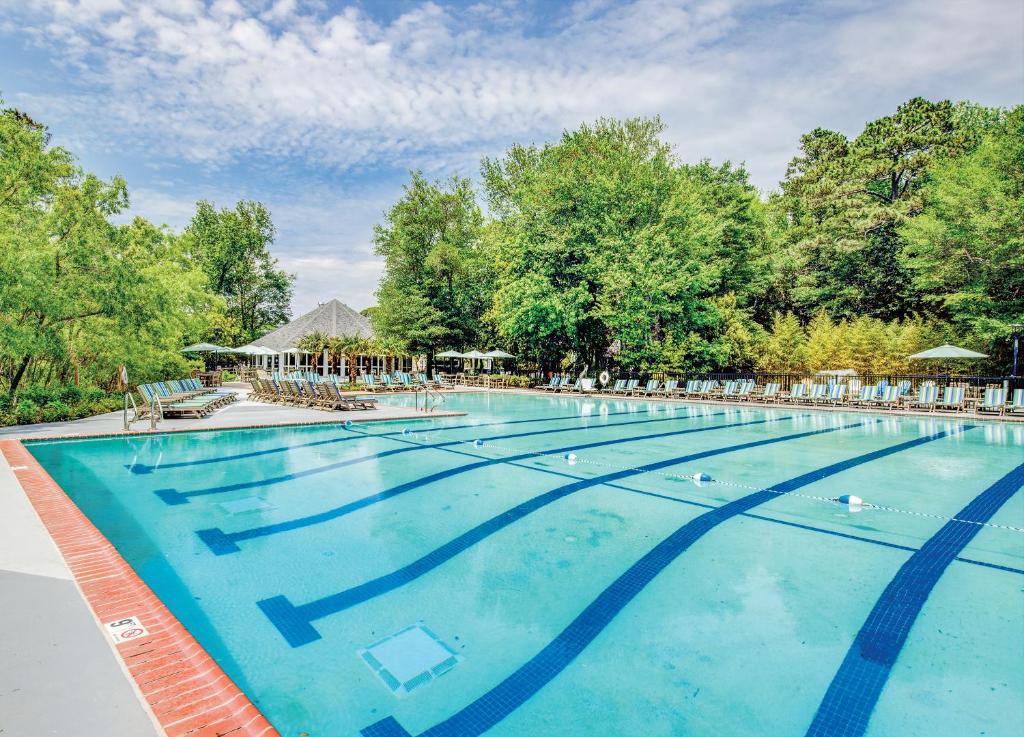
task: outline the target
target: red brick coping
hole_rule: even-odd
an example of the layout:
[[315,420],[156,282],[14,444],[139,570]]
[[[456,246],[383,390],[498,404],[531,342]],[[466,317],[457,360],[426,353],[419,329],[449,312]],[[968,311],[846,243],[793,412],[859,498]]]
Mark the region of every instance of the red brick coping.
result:
[[135,616],[149,633],[145,636],[116,645],[115,649],[168,737],[281,737],[277,731],[231,680],[42,467],[18,440],[0,440],[0,450],[12,467],[19,482],[58,547],[95,616],[102,624]]

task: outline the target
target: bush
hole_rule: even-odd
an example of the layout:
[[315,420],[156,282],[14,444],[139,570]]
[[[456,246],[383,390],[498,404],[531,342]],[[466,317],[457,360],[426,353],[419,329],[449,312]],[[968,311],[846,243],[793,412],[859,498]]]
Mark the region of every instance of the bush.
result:
[[58,398],[58,390],[48,388],[44,386],[36,385],[32,385],[17,393],[21,400],[30,402],[36,405],[44,405],[48,403],[52,400]]
[[101,388],[95,386],[91,386],[82,390],[81,400],[87,402],[92,402],[104,399],[108,394]]
[[40,421],[41,414],[38,405],[33,401],[26,399],[22,399],[18,404],[16,408],[15,415],[16,424],[32,424]]
[[84,392],[77,386],[69,385],[59,389],[59,401],[67,405],[74,405],[82,401]]
[[60,400],[56,400],[46,405],[42,411],[42,418],[44,422],[56,422],[70,419],[72,415],[72,408]]

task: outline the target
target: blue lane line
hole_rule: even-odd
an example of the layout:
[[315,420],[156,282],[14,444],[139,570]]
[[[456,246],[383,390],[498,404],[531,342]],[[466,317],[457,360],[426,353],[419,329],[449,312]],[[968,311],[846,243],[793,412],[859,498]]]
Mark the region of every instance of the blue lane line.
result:
[[774,420],[762,419],[753,421],[678,430],[648,435],[613,439],[569,446],[556,449],[534,451],[511,456],[487,459],[430,474],[325,511],[296,519],[230,533],[226,533],[218,528],[207,528],[195,532],[215,554],[221,555],[238,552],[238,541],[258,538],[302,528],[336,519],[369,506],[432,483],[485,467],[549,455],[555,455],[567,452],[627,443],[645,441],[694,433],[766,423]]
[[[878,539],[781,519],[746,512],[743,516],[748,518],[842,538],[915,553],[919,548]],[[641,495],[705,509],[716,509],[716,505],[678,497],[615,483],[605,483],[607,487]],[[966,557],[957,557],[956,561],[1024,576],[1024,569]],[[515,462],[510,462],[508,465],[568,479],[579,480],[587,477],[569,473],[542,466]],[[478,459],[487,457],[449,447],[445,452]],[[409,443],[413,441],[402,441]]]
[[[418,737],[475,737],[485,732],[513,712],[553,679],[578,656],[631,601],[660,573],[698,540],[722,523],[772,499],[852,468],[934,441],[952,434],[943,431],[864,454],[804,474],[767,489],[760,490],[705,513],[687,522],[646,554],[607,588],[564,630],[538,654],[497,686],[451,717],[422,732]],[[363,737],[412,737],[395,719],[389,717],[362,730]],[[966,431],[973,426],[963,426],[959,431]]]
[[401,587],[428,573],[478,543],[514,523],[558,500],[585,489],[691,461],[822,434],[863,425],[859,421],[856,424],[779,436],[688,454],[563,485],[517,505],[489,519],[402,568],[341,592],[297,606],[281,595],[256,602],[293,647],[312,642],[320,637],[311,622],[334,614]]
[[[186,504],[191,497],[211,495],[252,488],[258,488],[287,482],[310,476],[328,472],[345,467],[405,453],[428,449],[436,449],[469,444],[467,440],[455,440],[438,443],[418,444],[379,452],[279,476],[182,492],[172,488],[157,489],[153,492],[168,505]],[[635,425],[689,420],[704,417],[717,417],[726,413],[721,412],[713,414],[662,417],[654,419],[632,420],[623,422],[540,430],[510,434],[487,436],[480,439],[486,442],[562,433],[573,433],[606,428],[616,428]],[[367,437],[382,437],[377,434]]]
[[[128,470],[136,474],[147,474],[157,471],[240,460],[299,449],[317,447],[351,441],[367,437],[391,438],[402,435],[402,431],[395,431],[380,433],[366,433],[354,434],[350,428],[343,428],[346,435],[296,444],[211,458],[154,465],[142,464],[125,464]],[[510,425],[578,419],[601,418],[622,415],[651,413],[650,409],[645,408],[636,410],[586,415],[582,414],[545,418],[534,418],[518,420],[463,424],[439,427],[429,426],[425,429],[431,433],[482,427]]]
[[982,529],[969,521],[987,523],[1003,505],[1024,486],[1024,463],[1011,471],[985,490],[958,513],[955,518],[969,522],[949,521],[904,563],[882,593],[853,642],[832,681],[807,732],[807,737],[859,737],[863,735],[893,667],[919,614],[944,571]]

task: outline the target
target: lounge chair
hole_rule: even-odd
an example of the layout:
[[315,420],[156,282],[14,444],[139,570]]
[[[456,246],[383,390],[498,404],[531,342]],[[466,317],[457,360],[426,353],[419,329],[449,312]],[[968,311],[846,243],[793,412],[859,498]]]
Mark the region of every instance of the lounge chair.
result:
[[148,409],[155,400],[159,401],[163,416],[171,416],[201,418],[212,412],[216,407],[217,402],[214,398],[206,399],[201,398],[181,399],[170,399],[160,394],[155,385],[141,385],[136,388],[143,400],[143,404],[147,409],[144,414],[148,414]]
[[678,385],[678,380],[669,380],[664,383],[661,389],[655,392],[655,394],[659,394],[666,397],[670,397],[676,393]]
[[620,387],[617,381],[617,386],[612,393],[619,395],[626,395],[632,393],[638,385],[638,380],[632,379],[624,380]]
[[640,395],[649,396],[657,391],[660,385],[658,380],[651,379],[647,381],[645,387],[636,389],[633,393],[638,396]]
[[801,398],[804,402],[812,405],[817,404],[823,400],[828,395],[828,388],[826,384],[813,383],[805,397]]
[[686,383],[685,388],[678,392],[684,397],[697,394],[699,390],[701,383],[699,380],[688,380]]
[[700,382],[696,392],[697,398],[711,398],[711,396],[718,388],[718,384],[717,380],[704,380]]
[[802,383],[792,385],[788,393],[782,395],[780,399],[791,402],[798,402],[803,401],[806,397],[806,385]]
[[616,379],[612,387],[605,388],[603,392],[613,394],[618,393],[625,388],[626,383],[626,379]]
[[561,379],[560,375],[554,374],[551,378],[548,384],[544,385],[539,385],[535,388],[540,389],[540,390],[551,391],[555,390],[559,386]]
[[886,386],[883,390],[881,396],[875,396],[870,405],[877,406],[884,409],[885,408],[893,409],[897,407],[900,399],[899,389],[898,386]]
[[917,398],[909,403],[909,407],[930,411],[934,411],[936,407],[938,398],[938,387],[931,384],[927,384],[919,387]]
[[833,406],[837,406],[845,402],[846,398],[846,384],[835,383],[828,386],[827,392],[825,396],[819,401],[823,404],[828,404]]
[[769,382],[764,387],[763,391],[758,394],[752,394],[750,398],[753,401],[758,401],[766,403],[777,403],[779,398],[780,384],[776,382]]
[[358,409],[368,410],[377,408],[377,400],[372,398],[364,397],[346,397],[341,394],[340,386],[334,385],[329,387],[335,396],[342,401],[348,403],[350,409]]
[[571,377],[564,377],[565,383],[558,390],[572,393],[571,392],[579,391],[581,387],[582,378],[578,378],[570,384]]
[[1012,414],[1024,414],[1024,389],[1015,389],[1011,403],[1006,408],[1006,412]]
[[598,389],[595,385],[597,380],[590,378],[582,378],[579,383],[579,391],[583,393],[594,393],[598,391]]
[[942,400],[936,402],[936,408],[940,408],[945,410],[962,411],[965,405],[965,388],[961,386],[945,386]]
[[850,403],[854,405],[865,406],[870,405],[873,401],[875,397],[877,388],[875,385],[867,385],[861,387],[857,397],[851,397]]
[[1006,409],[1006,393],[1004,389],[1000,388],[990,387],[985,390],[983,397],[982,403],[977,406],[977,412],[981,413],[986,412],[992,412],[1002,416]]
[[724,399],[728,399],[735,398],[738,392],[739,381],[727,381],[722,388],[721,397]]
[[748,401],[751,399],[753,390],[755,385],[754,381],[741,381],[737,389],[736,395],[736,399],[740,401]]

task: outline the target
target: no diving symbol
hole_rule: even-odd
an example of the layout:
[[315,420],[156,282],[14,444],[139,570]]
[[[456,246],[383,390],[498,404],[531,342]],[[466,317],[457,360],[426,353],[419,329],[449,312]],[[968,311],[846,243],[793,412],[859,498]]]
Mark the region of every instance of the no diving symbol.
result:
[[145,636],[148,632],[138,619],[137,617],[132,616],[123,619],[108,623],[105,626],[110,634],[115,643],[119,644]]

